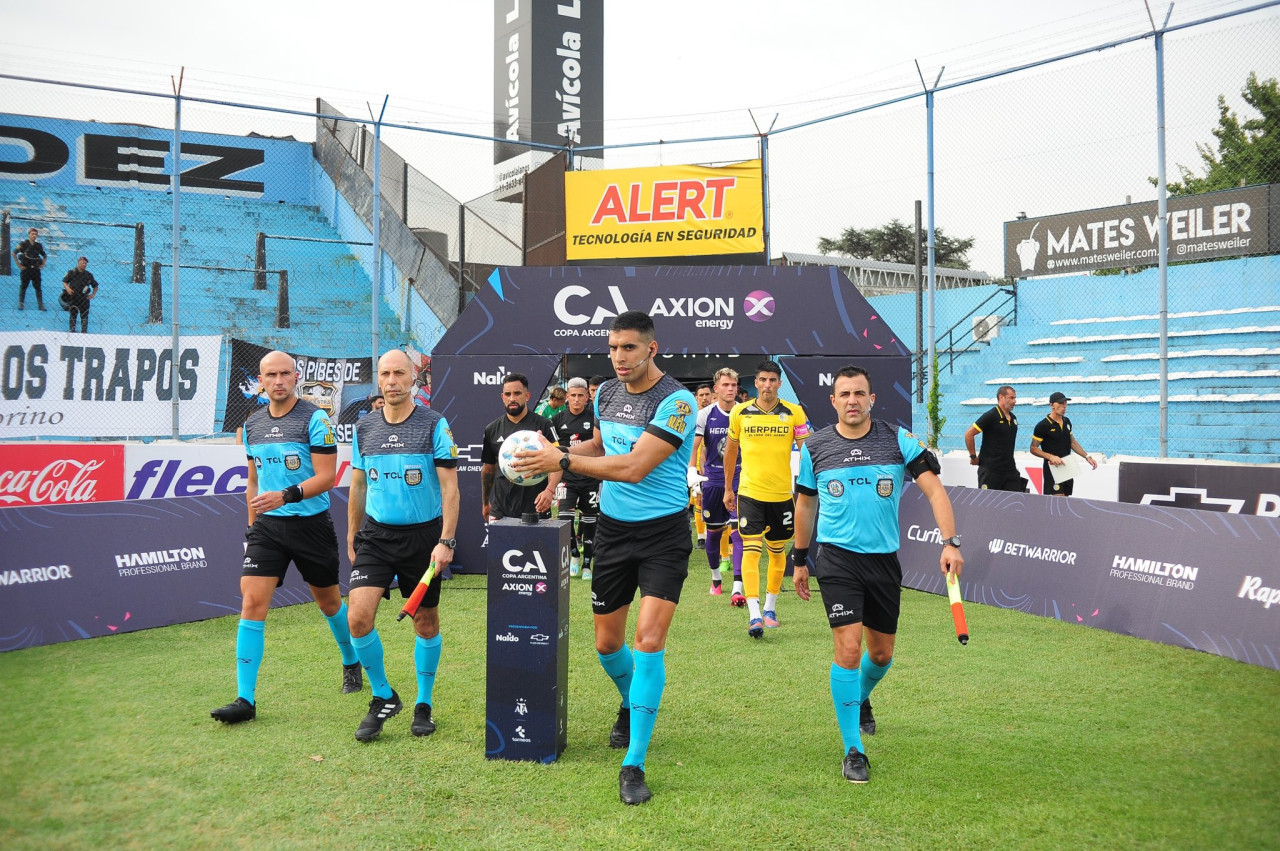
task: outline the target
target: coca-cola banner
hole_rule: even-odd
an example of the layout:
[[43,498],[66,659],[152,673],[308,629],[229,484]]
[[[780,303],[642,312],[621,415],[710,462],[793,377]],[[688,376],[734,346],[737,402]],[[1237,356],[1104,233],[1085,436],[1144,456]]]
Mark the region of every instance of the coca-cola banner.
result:
[[81,443],[58,444],[42,443],[22,443],[18,444],[0,444],[0,507],[59,504],[115,500],[122,499],[124,446],[120,445]]
[[[0,652],[195,621],[241,612],[240,580],[247,509],[242,495],[220,494],[208,496],[108,503],[14,507],[0,514],[0,624]],[[312,601],[306,582],[292,568],[272,598],[274,607]],[[346,541],[346,491],[334,491],[331,512],[339,542]],[[339,546],[340,588],[345,594],[349,567],[345,546]],[[234,642],[231,629],[227,634],[228,666]],[[227,673],[230,687],[235,677],[229,666]]]
[[[1219,655],[1271,669],[1280,669],[1280,561],[1276,557],[1280,519],[955,487],[948,487],[965,555],[961,589],[965,599]],[[927,501],[917,487],[907,487],[900,509],[903,586],[946,595],[939,563],[940,536]],[[969,612],[971,649],[982,644],[981,612]],[[937,611],[939,633],[951,630],[946,604],[940,600]]]
[[171,436],[175,396],[179,411],[178,428],[182,435],[202,435],[214,432],[221,336],[180,337],[177,358],[176,382],[171,337],[57,333],[45,331],[6,333],[0,364],[0,438]]

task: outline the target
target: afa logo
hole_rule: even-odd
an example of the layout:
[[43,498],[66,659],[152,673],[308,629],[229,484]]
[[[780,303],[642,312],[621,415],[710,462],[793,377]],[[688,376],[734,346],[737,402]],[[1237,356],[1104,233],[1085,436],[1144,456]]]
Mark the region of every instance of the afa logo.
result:
[[292,471],[298,471],[301,467],[301,457],[297,454],[290,454],[285,456],[284,461],[286,469]]
[[405,469],[404,480],[407,486],[416,486],[421,484],[423,477],[421,468],[415,467]]
[[892,496],[894,492],[894,480],[890,477],[883,477],[878,480],[876,488],[879,496],[885,498]]

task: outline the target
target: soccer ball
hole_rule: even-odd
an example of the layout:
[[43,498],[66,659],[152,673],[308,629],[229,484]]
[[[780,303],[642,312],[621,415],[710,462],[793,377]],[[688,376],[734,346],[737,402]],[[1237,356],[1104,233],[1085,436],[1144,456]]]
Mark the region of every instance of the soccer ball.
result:
[[514,453],[526,450],[538,450],[542,448],[538,433],[531,430],[522,430],[513,433],[504,439],[499,450],[498,457],[499,467],[503,475],[514,484],[522,486],[532,486],[544,482],[547,478],[547,473],[540,473],[529,475],[516,472],[511,468],[515,460]]

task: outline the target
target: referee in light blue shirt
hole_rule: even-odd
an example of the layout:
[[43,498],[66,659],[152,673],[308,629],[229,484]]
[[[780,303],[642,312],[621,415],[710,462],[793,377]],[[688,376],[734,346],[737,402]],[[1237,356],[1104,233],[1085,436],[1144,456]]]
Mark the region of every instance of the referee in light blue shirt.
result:
[[[645,780],[644,763],[665,684],[665,642],[685,578],[692,547],[686,512],[688,503],[687,468],[691,457],[696,421],[696,399],[680,382],[662,372],[653,361],[658,352],[652,319],[640,310],[620,313],[609,327],[608,347],[617,378],[602,383],[595,397],[597,426],[593,437],[564,453],[552,444],[537,453],[518,452],[516,469],[529,472],[561,470],[602,480],[592,591],[596,646],[603,668],[618,687],[623,702],[609,739],[611,747],[628,749],[619,776],[619,798],[626,804],[642,804],[652,796]],[[641,598],[633,651],[625,643],[628,610],[639,587]]]
[[941,468],[933,454],[907,430],[870,418],[875,399],[867,371],[851,365],[835,373],[831,398],[838,422],[812,435],[802,448],[797,487],[796,535],[792,556],[794,585],[799,599],[810,600],[807,559],[816,505],[820,507],[817,532],[820,548],[814,563],[822,581],[820,589],[834,643],[834,660],[830,672],[830,688],[845,755],[842,766],[843,777],[853,783],[868,783],[869,765],[860,735],[875,733],[868,697],[892,664],[900,607],[902,569],[897,557],[900,535],[898,508],[905,476],[909,473],[928,500],[941,536],[940,569],[959,576],[963,563],[951,502],[937,475]]
[[295,360],[283,351],[271,351],[260,362],[259,380],[270,401],[267,408],[256,411],[244,424],[243,441],[248,459],[248,525],[241,582],[242,609],[236,641],[237,700],[210,712],[213,718],[229,725],[255,719],[257,674],[263,657],[265,620],[274,593],[292,561],[308,585],[338,644],[343,664],[343,694],[361,690],[360,668],[348,633],[346,608],[339,589],[337,538],[329,512],[329,495],[335,476],[337,446],[330,421],[321,409],[295,396],[298,373]]
[[352,447],[353,474],[348,505],[348,545],[351,562],[349,622],[353,645],[368,675],[373,693],[368,712],[354,733],[357,741],[368,742],[378,737],[386,720],[399,713],[404,705],[387,681],[382,644],[374,624],[379,602],[395,580],[403,597],[409,597],[433,562],[437,570],[418,609],[413,614],[416,636],[414,657],[418,688],[411,731],[414,736],[429,736],[437,727],[432,715],[432,692],[441,654],[439,607],[442,573],[452,560],[459,509],[457,474],[457,449],[446,419],[432,409],[414,404],[414,366],[406,353],[395,348],[379,358],[377,378],[386,406],[365,416],[358,422]]

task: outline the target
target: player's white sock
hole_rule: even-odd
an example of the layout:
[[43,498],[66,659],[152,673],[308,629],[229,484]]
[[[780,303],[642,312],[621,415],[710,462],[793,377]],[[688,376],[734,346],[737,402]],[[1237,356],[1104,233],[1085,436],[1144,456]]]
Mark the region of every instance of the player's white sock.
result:
[[736,579],[733,584],[732,593],[736,593],[740,594],[743,592],[744,588],[743,582],[739,579]]
[[747,603],[749,614],[749,619],[757,619],[762,618],[759,599],[754,597],[747,598]]
[[764,610],[776,612],[778,595],[776,594],[767,592],[764,606]]
[[714,582],[721,582],[722,580],[721,571],[717,568],[711,570],[711,577]]

